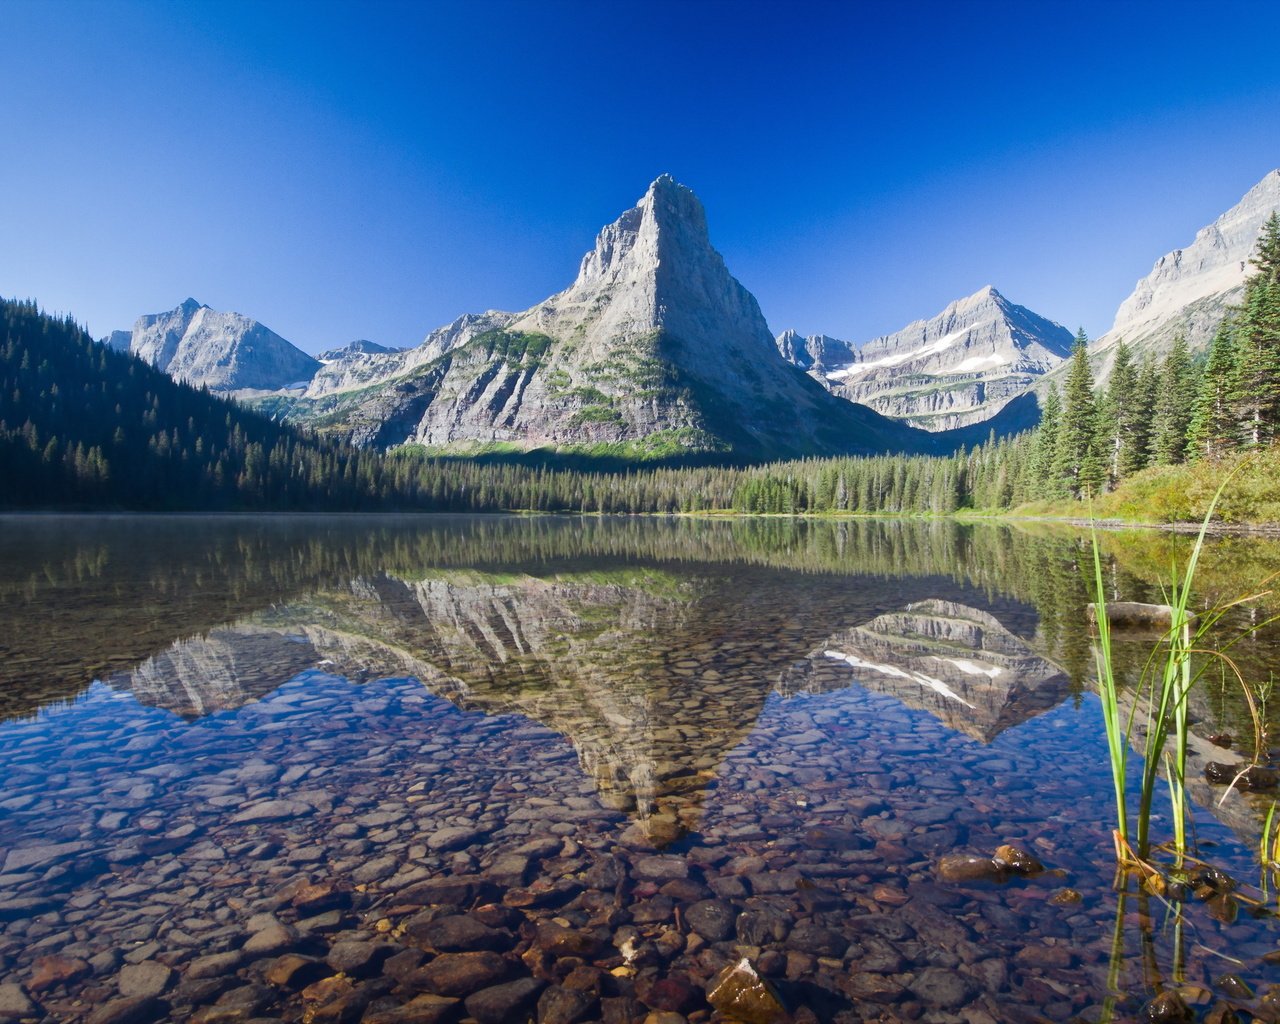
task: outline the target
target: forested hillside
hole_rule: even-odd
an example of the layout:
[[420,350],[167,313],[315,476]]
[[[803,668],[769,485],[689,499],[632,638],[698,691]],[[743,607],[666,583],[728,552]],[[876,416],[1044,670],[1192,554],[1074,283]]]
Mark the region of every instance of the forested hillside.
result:
[[58,320],[41,313],[33,302],[0,300],[0,505],[7,507],[105,507],[163,509],[361,508],[379,504],[377,460],[351,449],[314,440],[201,390],[178,383],[139,360],[96,343],[70,318]]

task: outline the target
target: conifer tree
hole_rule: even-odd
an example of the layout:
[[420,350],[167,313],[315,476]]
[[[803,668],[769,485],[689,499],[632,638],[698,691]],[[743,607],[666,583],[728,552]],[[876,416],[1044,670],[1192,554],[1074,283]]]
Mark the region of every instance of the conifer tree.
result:
[[1130,450],[1134,444],[1135,420],[1139,412],[1135,399],[1138,375],[1130,350],[1122,339],[1117,344],[1111,377],[1100,410],[1100,453],[1104,460],[1108,484],[1112,486],[1130,471],[1128,467],[1135,461]]
[[1087,353],[1087,338],[1082,327],[1077,334],[1064,391],[1061,417],[1053,466],[1053,474],[1072,498],[1080,498],[1099,493],[1103,479],[1103,469],[1098,450],[1098,418],[1094,394],[1093,380]]
[[1196,379],[1185,337],[1179,333],[1161,368],[1152,437],[1150,447],[1153,465],[1172,465],[1185,461],[1188,429],[1196,396]]
[[1230,401],[1237,420],[1240,439],[1247,446],[1263,446],[1275,439],[1280,422],[1280,217],[1274,211],[1264,226],[1252,264],[1258,271],[1246,281],[1244,299],[1236,320],[1235,365],[1230,384]]
[[1151,462],[1151,452],[1160,382],[1159,366],[1153,353],[1148,350],[1139,366],[1132,403],[1131,433],[1130,442],[1122,454],[1121,467],[1121,476],[1126,477],[1147,467]]
[[1046,396],[1039,427],[1035,434],[1028,470],[1028,474],[1034,484],[1041,489],[1040,497],[1059,497],[1053,476],[1054,463],[1056,454],[1062,410],[1061,400],[1056,384],[1051,383]]
[[1237,446],[1236,421],[1233,415],[1230,398],[1232,374],[1235,363],[1234,326],[1230,316],[1223,320],[1214,336],[1202,375],[1187,434],[1187,456],[1190,461],[1219,459]]

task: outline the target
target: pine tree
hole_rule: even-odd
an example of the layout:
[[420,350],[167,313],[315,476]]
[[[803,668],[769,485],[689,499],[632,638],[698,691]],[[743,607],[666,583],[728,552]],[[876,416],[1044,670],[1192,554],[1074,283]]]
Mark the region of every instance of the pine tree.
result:
[[1053,474],[1064,486],[1070,496],[1077,499],[1098,494],[1103,481],[1103,467],[1098,452],[1098,417],[1094,395],[1093,380],[1087,353],[1087,337],[1081,327],[1077,334],[1064,389],[1062,414],[1053,465]]
[[1132,469],[1127,468],[1135,461],[1131,451],[1134,443],[1135,421],[1139,411],[1134,401],[1138,377],[1130,349],[1121,339],[1117,345],[1111,377],[1100,410],[1100,453],[1104,459],[1108,483],[1111,487]]
[[1187,455],[1191,461],[1219,459],[1236,447],[1236,423],[1230,401],[1232,375],[1235,364],[1234,327],[1231,317],[1223,319],[1214,337],[1202,375],[1187,434]]
[[1151,452],[1160,382],[1159,368],[1153,353],[1148,351],[1144,356],[1138,370],[1132,404],[1131,431],[1130,442],[1123,452],[1120,469],[1122,477],[1130,476],[1151,464]]
[[1236,318],[1235,349],[1236,360],[1230,387],[1230,400],[1237,422],[1241,441],[1247,446],[1263,446],[1274,440],[1280,427],[1280,217],[1274,211],[1264,226],[1252,264],[1258,271],[1246,281],[1244,300]]
[[1050,384],[1045,400],[1039,427],[1034,436],[1033,448],[1029,463],[1028,474],[1040,494],[1034,496],[1052,498],[1061,496],[1054,485],[1053,468],[1061,422],[1062,404],[1056,384]]
[[1197,391],[1196,379],[1185,337],[1179,333],[1161,368],[1152,437],[1150,444],[1153,465],[1172,465],[1185,461],[1187,434]]

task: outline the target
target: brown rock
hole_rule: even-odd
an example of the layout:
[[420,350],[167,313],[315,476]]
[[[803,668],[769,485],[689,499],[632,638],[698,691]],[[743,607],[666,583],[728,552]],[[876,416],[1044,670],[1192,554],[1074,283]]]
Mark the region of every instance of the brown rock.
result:
[[465,999],[466,1012],[481,1024],[499,1024],[524,1019],[525,1012],[532,1007],[545,983],[531,978],[524,978],[503,984],[482,989]]
[[91,966],[83,959],[51,955],[39,957],[34,961],[32,974],[27,984],[28,992],[41,993],[57,988],[67,986],[93,973]]
[[729,1017],[747,1024],[781,1024],[789,1019],[787,1010],[777,990],[754,969],[748,959],[744,958],[717,975],[707,993],[707,1000],[716,1010]]
[[507,962],[499,955],[490,951],[442,954],[420,969],[405,978],[405,984],[415,988],[424,989],[437,995],[463,997],[499,982],[507,973]]
[[1040,873],[1045,870],[1044,865],[1032,855],[1018,847],[1006,844],[998,847],[992,859],[997,867],[1019,875],[1031,875]]
[[1003,871],[992,859],[970,854],[950,854],[940,858],[937,864],[936,872],[939,879],[945,882],[990,881],[998,881],[1002,877]]

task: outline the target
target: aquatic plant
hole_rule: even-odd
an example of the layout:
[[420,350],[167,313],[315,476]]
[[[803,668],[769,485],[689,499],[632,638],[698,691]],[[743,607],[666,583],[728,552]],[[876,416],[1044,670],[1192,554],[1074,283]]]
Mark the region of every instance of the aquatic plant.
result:
[[[1213,512],[1233,474],[1223,481],[1210,503],[1184,568],[1179,570],[1176,561],[1171,565],[1169,586],[1166,596],[1167,627],[1146,660],[1128,717],[1122,724],[1100,550],[1095,530],[1092,534],[1094,607],[1099,639],[1095,648],[1098,679],[1117,810],[1117,827],[1114,836],[1117,859],[1122,866],[1142,867],[1145,880],[1159,886],[1148,864],[1151,847],[1150,822],[1160,766],[1163,762],[1168,780],[1174,836],[1170,847],[1180,867],[1187,851],[1185,774],[1188,736],[1188,696],[1208,665],[1217,660],[1240,684],[1254,721],[1256,752],[1261,750],[1262,721],[1251,691],[1228,651],[1240,639],[1276,619],[1254,624],[1226,643],[1215,647],[1208,640],[1228,610],[1270,592],[1253,593],[1194,615],[1189,609],[1189,600]],[[1137,711],[1146,696],[1146,732],[1142,746],[1143,761],[1136,817],[1136,851],[1132,844],[1128,808],[1128,750]]]

